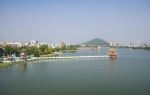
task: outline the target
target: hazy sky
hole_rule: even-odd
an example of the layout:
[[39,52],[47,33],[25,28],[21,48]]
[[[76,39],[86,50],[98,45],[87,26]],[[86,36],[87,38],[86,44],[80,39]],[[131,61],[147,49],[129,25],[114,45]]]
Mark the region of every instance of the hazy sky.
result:
[[61,41],[69,43],[79,43],[95,38],[101,38],[110,41],[126,42],[133,41],[150,41],[150,0],[0,0],[0,41],[24,41],[37,40],[41,42],[48,42],[50,43],[61,42]]

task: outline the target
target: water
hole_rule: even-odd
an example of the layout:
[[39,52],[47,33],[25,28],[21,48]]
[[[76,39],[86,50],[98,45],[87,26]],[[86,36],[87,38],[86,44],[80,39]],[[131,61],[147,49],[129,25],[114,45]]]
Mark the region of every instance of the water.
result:
[[[144,50],[121,49],[117,49],[118,55],[117,59],[113,60],[108,58],[104,58],[70,59],[58,59],[39,61],[32,62],[25,64],[16,64],[12,66],[5,68],[0,69],[0,95],[150,95],[150,58],[150,51]],[[101,55],[106,54],[109,48],[102,48],[102,51],[96,50],[81,50],[75,53],[70,53],[64,54],[64,56],[73,55]]]

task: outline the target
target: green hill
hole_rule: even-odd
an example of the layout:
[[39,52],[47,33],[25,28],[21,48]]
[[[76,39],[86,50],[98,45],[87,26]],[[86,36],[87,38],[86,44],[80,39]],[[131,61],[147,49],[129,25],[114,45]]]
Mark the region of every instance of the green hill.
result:
[[94,38],[96,39],[93,39],[89,41],[83,43],[80,45],[91,46],[100,46],[98,45],[103,46],[109,46],[109,43],[108,42],[104,40],[99,38]]

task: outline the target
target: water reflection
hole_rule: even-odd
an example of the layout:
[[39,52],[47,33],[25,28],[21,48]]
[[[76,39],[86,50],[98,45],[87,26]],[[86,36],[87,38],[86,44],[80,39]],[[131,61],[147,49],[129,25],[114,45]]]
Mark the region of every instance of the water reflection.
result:
[[117,58],[110,58],[110,59],[109,63],[112,64],[114,64],[116,59]]
[[109,78],[110,80],[114,80],[115,79],[116,71],[117,68],[115,66],[116,58],[110,58],[109,61],[109,66],[110,64],[109,69]]
[[23,73],[26,71],[27,67],[27,63],[20,63],[19,66],[19,70]]

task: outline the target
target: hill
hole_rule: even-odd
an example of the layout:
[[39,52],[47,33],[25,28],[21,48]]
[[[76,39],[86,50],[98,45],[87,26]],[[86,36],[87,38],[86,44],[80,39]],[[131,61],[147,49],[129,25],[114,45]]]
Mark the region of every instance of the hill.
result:
[[91,46],[100,46],[98,45],[103,46],[108,46],[110,44],[108,42],[104,40],[99,38],[94,38],[96,39],[93,39],[89,41],[83,43],[80,45]]

